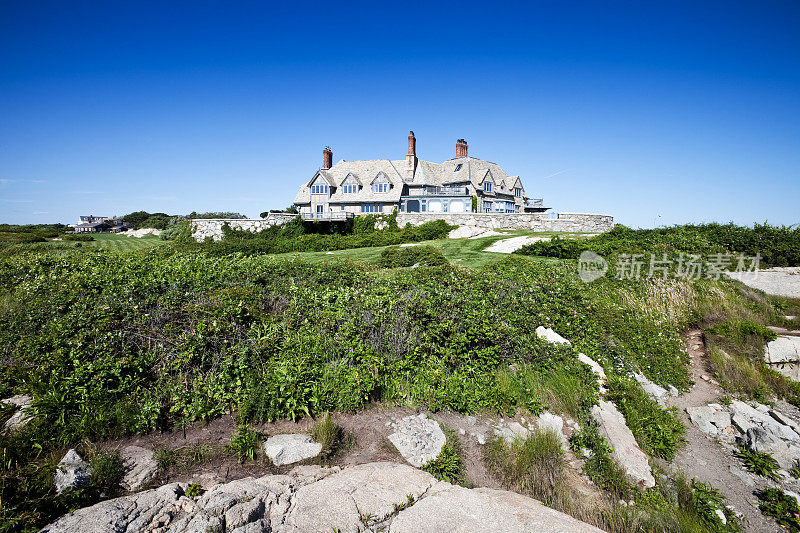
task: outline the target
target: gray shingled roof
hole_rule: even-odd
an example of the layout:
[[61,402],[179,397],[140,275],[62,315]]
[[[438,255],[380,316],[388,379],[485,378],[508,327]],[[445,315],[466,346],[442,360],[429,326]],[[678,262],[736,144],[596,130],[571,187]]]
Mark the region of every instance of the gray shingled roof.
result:
[[[419,160],[413,177],[408,179],[405,172],[407,160],[397,160],[391,161],[386,159],[353,161],[338,161],[331,169],[318,171],[329,183],[333,187],[330,203],[391,202],[399,202],[404,183],[438,186],[469,182],[477,189],[481,189],[484,177],[490,171],[497,186],[493,192],[503,196],[507,195],[513,197],[513,189],[520,177],[510,176],[497,164],[472,157],[459,157],[440,163]],[[370,184],[382,170],[393,186],[388,193],[373,193]],[[341,185],[350,173],[359,181],[361,186],[357,194],[343,194]],[[295,204],[310,203],[310,186],[317,174],[302,186],[295,197]],[[461,168],[455,171],[459,163]],[[502,183],[503,189],[498,188]]]

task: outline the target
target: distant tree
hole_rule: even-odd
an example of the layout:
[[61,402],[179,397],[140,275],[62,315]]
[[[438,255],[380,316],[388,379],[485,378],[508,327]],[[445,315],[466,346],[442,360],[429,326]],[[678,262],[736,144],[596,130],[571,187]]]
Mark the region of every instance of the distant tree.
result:
[[285,209],[286,214],[287,213],[294,214],[298,214],[298,210],[296,206],[293,204],[289,206]]
[[186,218],[191,219],[213,219],[217,218],[224,219],[245,219],[248,217],[246,215],[235,212],[210,212],[198,213],[194,211],[186,216]]

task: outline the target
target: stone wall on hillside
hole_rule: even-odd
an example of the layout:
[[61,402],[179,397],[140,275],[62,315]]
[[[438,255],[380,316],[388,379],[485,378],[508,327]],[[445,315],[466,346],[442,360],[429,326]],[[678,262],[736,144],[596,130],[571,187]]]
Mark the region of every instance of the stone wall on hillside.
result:
[[611,230],[614,225],[613,216],[598,214],[568,213],[558,213],[557,218],[552,218],[546,213],[520,213],[504,214],[482,213],[398,213],[397,222],[401,227],[408,223],[415,226],[434,220],[444,219],[448,224],[462,226],[472,226],[489,229],[529,230],[538,231],[601,233]]
[[215,241],[221,240],[223,236],[222,226],[227,223],[231,228],[253,232],[257,232],[272,226],[285,224],[295,218],[297,214],[281,213],[270,213],[266,218],[262,219],[192,219],[191,223],[192,237],[200,242],[210,237]]

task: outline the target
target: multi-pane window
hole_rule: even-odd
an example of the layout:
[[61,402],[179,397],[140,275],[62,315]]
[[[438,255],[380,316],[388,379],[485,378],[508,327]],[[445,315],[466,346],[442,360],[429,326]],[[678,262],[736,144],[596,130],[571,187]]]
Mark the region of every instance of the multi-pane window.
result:
[[488,213],[492,211],[492,202],[484,202],[483,205],[483,210]]
[[385,193],[389,191],[389,184],[387,183],[377,183],[373,184],[373,192],[378,193]]
[[373,203],[368,203],[366,204],[361,204],[361,213],[383,213],[383,204]]
[[515,197],[521,197],[522,195],[522,189],[520,188],[514,188],[514,193]]
[[343,187],[343,193],[346,194],[353,194],[358,192],[358,185],[356,184],[345,184]]
[[484,182],[483,189],[486,192],[491,192],[492,190],[492,183],[488,181],[486,182]]
[[312,185],[311,190],[312,188],[312,194],[328,194],[329,190],[329,186],[327,185]]

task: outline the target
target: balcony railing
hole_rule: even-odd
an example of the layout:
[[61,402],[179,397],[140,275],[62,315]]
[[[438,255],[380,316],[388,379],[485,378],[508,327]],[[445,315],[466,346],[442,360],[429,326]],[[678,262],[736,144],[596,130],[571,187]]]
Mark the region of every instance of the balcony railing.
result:
[[333,211],[335,212],[307,213],[301,213],[302,218],[305,220],[328,221],[342,221],[354,218],[354,213],[343,211]]
[[409,192],[409,196],[468,196],[469,192],[467,187],[457,187],[435,186],[430,186],[419,189],[411,189]]
[[526,201],[526,206],[530,206],[537,207],[543,206],[543,199],[541,198],[531,198]]

